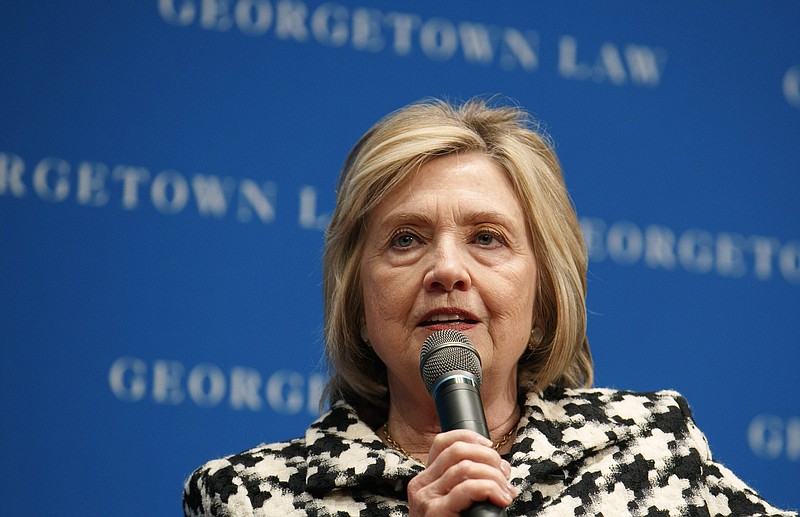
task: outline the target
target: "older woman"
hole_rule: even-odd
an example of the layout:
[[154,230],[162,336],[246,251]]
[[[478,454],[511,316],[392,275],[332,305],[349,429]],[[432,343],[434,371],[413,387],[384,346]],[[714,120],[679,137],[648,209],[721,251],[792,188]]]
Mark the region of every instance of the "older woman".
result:
[[[486,501],[513,515],[724,515],[781,514],[714,459],[684,400],[675,392],[635,393],[592,388],[592,363],[586,336],[585,285],[587,257],[577,218],[566,190],[553,148],[532,126],[523,111],[472,101],[456,106],[436,100],[412,105],[385,117],[364,136],[349,155],[340,180],[337,205],[327,233],[324,264],[326,350],[331,375],[327,391],[331,408],[298,439],[260,447],[204,465],[187,480],[184,495],[185,515],[457,515],[475,502]],[[490,439],[468,430],[441,431],[436,408],[420,377],[420,349],[428,335],[451,328],[467,335],[480,355],[483,379],[481,393]]]

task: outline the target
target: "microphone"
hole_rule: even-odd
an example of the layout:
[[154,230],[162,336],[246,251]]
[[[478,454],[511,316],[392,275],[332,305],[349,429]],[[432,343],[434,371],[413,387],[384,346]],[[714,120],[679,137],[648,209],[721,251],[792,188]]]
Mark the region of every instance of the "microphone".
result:
[[[434,399],[441,427],[443,432],[456,429],[469,429],[491,439],[486,421],[483,407],[479,392],[482,376],[481,364],[479,354],[467,336],[456,330],[446,329],[432,333],[424,342],[420,356],[420,373],[428,391]],[[505,510],[491,503],[485,501],[475,503],[462,513],[463,516],[474,517],[505,516]]]

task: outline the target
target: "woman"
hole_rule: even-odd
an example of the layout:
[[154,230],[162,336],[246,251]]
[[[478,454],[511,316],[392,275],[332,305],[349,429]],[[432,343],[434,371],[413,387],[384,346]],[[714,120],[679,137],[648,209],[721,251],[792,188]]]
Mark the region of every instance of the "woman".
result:
[[[592,361],[586,337],[585,284],[587,253],[552,145],[533,129],[523,111],[474,100],[457,107],[437,100],[412,105],[386,116],[361,139],[349,156],[341,175],[336,208],[325,239],[324,284],[326,351],[331,375],[327,390],[331,410],[308,428],[304,437],[258,448],[204,465],[187,480],[184,495],[185,515],[422,515],[455,516],[475,502],[488,501],[514,515],[724,515],[781,514],[712,458],[704,437],[694,424],[687,403],[675,392],[637,393],[588,388],[592,382]],[[441,432],[434,404],[420,377],[420,348],[429,334],[442,329],[456,329],[468,336],[480,355],[483,373],[481,393],[491,440],[467,430]]]

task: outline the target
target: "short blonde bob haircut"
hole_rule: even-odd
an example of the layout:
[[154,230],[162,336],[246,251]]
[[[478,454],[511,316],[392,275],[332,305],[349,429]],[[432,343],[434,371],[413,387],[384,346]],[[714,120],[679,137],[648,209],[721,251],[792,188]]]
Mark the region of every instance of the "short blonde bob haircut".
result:
[[518,362],[518,382],[521,390],[543,390],[549,386],[589,387],[593,379],[593,364],[586,334],[586,285],[587,253],[577,216],[565,186],[558,160],[550,140],[536,129],[527,113],[510,105],[491,106],[484,99],[474,99],[458,105],[435,99],[412,104],[388,115],[374,125],[358,142],[347,157],[339,180],[336,206],[326,234],[323,264],[323,285],[325,346],[330,376],[326,390],[328,403],[342,398],[352,404],[364,418],[369,414],[376,425],[386,418],[389,399],[385,365],[359,335],[364,319],[364,297],[359,272],[367,225],[373,210],[398,184],[432,158],[458,152],[480,152],[494,160],[509,177],[525,214],[539,274],[539,282],[533,317],[534,325],[543,331],[543,340],[527,349]]

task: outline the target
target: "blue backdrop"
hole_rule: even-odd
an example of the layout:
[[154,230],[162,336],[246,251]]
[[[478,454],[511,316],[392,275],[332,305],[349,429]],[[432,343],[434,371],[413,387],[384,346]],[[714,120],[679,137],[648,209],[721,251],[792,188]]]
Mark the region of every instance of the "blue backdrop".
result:
[[0,515],[178,515],[182,480],[203,460],[298,435],[315,416],[322,383],[320,265],[323,232],[340,166],[351,145],[379,116],[426,95],[459,99],[500,92],[537,115],[555,142],[590,246],[589,329],[599,386],[649,390],[674,387],[688,398],[716,456],[775,504],[797,508],[800,473],[800,215],[800,5],[795,1],[658,3],[630,1],[549,3],[518,0],[499,3],[276,0],[152,0],[131,2],[1,2],[0,9],[0,394],[3,407]]

